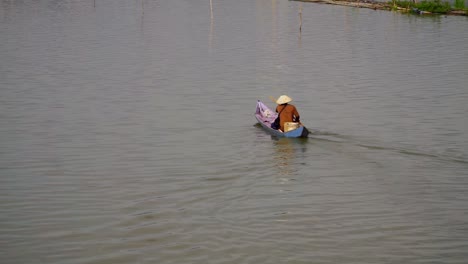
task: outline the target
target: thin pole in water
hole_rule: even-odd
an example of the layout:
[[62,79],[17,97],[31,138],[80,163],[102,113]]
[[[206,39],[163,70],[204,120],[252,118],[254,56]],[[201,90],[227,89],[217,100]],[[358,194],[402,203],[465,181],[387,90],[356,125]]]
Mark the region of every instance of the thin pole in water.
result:
[[213,16],[213,9],[212,0],[210,0],[210,12],[212,18]]
[[300,7],[299,5],[299,12],[300,24],[299,29],[301,33],[302,29],[302,3],[299,3]]
[[209,42],[209,50],[211,51],[213,39],[213,34],[214,20],[213,9],[213,5],[212,0],[210,0],[210,25]]

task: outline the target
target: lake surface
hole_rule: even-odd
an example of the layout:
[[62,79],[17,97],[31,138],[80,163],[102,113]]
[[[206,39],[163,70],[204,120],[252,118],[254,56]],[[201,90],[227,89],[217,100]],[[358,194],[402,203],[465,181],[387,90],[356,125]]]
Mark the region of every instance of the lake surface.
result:
[[[79,263],[467,263],[468,253],[468,21],[466,17],[424,17],[389,12],[277,0],[213,0],[211,12],[210,1],[114,0],[0,0],[0,263]],[[268,97],[291,96],[304,124],[313,131],[308,139],[280,139],[270,136],[255,122],[254,113],[257,99],[275,107]],[[299,32],[299,5],[303,7],[302,32]]]

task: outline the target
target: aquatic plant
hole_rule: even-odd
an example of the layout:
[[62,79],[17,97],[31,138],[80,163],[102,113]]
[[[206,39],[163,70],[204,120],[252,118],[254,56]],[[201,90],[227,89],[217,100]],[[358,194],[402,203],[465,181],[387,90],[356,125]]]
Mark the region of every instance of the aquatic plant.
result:
[[416,4],[416,8],[421,9],[419,10],[427,11],[433,13],[439,13],[443,14],[447,13],[451,11],[451,7],[449,3],[447,2],[442,3],[440,0],[436,0],[434,1],[422,1]]
[[455,1],[454,5],[455,9],[465,10],[465,1],[463,0],[455,0]]
[[406,1],[394,0],[392,4],[395,6],[402,8],[405,8],[412,11],[417,13],[428,12],[432,13],[445,14],[451,11],[452,9],[449,3],[447,2],[443,2],[440,0],[436,0],[426,1],[426,0],[419,2],[416,3],[412,1]]
[[413,1],[409,1],[393,0],[392,5],[392,10],[395,11],[399,9],[400,8],[405,8],[409,10],[410,9],[414,7],[414,3]]

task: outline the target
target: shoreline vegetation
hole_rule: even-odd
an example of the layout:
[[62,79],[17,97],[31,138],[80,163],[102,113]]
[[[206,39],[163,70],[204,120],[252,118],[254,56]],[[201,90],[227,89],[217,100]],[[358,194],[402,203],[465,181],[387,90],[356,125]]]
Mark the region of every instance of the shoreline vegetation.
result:
[[442,2],[441,0],[417,1],[405,1],[395,0],[387,2],[380,2],[373,0],[294,0],[292,1],[306,2],[354,7],[361,8],[365,8],[377,10],[397,11],[404,13],[411,13],[421,15],[447,15],[468,16],[468,9],[464,5],[464,0],[455,0],[454,6],[452,6],[447,2]]

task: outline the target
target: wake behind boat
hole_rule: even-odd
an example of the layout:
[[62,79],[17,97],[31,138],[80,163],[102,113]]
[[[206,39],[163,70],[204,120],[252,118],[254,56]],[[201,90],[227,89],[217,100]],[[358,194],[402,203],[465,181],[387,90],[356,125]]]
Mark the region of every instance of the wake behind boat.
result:
[[274,122],[278,115],[277,113],[269,108],[263,103],[258,99],[256,109],[255,116],[257,120],[266,131],[276,136],[281,137],[296,138],[300,138],[298,137],[304,138],[308,136],[309,132],[307,128],[301,124],[295,129],[284,132],[271,128],[271,124]]

